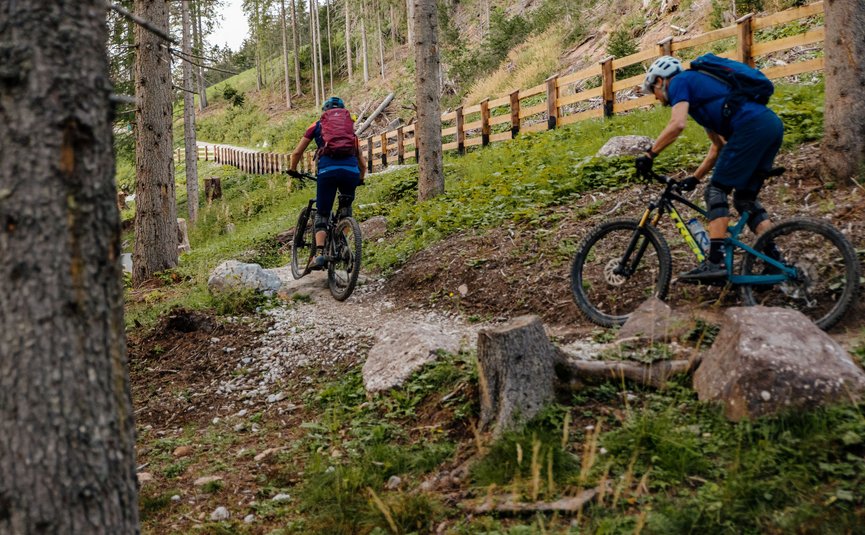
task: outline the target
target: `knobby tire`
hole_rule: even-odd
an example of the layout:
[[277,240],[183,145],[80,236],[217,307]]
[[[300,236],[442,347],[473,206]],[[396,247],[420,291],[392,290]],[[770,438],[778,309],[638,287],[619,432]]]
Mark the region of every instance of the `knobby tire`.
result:
[[314,244],[314,223],[311,211],[308,207],[302,210],[299,216],[292,241],[291,252],[291,269],[294,279],[298,279],[306,274],[306,269],[313,254],[315,249]]
[[346,217],[339,221],[333,231],[332,242],[332,259],[328,268],[328,282],[331,294],[338,301],[344,301],[351,295],[357,283],[362,259],[362,239],[360,226],[356,220],[351,217]]

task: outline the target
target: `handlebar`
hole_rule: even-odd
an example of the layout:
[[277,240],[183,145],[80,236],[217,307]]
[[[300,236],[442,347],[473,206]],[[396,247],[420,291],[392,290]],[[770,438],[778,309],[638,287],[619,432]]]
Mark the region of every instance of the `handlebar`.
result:
[[307,173],[300,172],[288,170],[285,173],[294,178],[298,178],[302,180],[309,180],[315,182],[317,181],[317,177],[311,174]]
[[641,173],[637,170],[637,175],[647,179],[656,181],[664,185],[669,186],[673,189],[678,191],[679,181],[667,176],[659,174],[651,170],[646,172]]

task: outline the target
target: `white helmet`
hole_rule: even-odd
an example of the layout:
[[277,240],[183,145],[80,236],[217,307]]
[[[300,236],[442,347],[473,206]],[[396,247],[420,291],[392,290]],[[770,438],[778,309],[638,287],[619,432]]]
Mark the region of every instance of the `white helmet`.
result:
[[663,78],[665,79],[677,74],[683,70],[681,61],[675,57],[669,56],[662,56],[653,62],[647,71],[645,79],[641,87],[642,91],[647,94],[652,92],[652,87],[658,78]]

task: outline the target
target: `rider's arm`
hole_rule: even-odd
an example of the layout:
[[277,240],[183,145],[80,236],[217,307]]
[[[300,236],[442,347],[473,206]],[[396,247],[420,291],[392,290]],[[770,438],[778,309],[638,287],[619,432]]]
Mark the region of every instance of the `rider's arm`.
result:
[[365,180],[365,175],[367,171],[367,164],[365,159],[363,155],[363,151],[360,149],[358,144],[357,153],[357,157],[360,176],[361,181]]
[[308,146],[312,140],[306,137],[302,137],[297,146],[290,156],[290,170],[296,171],[299,162],[303,153]]
[[724,138],[712,131],[707,129],[706,132],[711,141],[711,145],[708,153],[703,161],[693,175],[698,179],[702,180],[714,166],[721,150],[725,143]]
[[683,101],[676,104],[672,107],[672,111],[671,118],[667,125],[658,137],[651,149],[650,157],[654,158],[663,150],[675,141],[686,127],[688,114],[689,105],[687,101]]

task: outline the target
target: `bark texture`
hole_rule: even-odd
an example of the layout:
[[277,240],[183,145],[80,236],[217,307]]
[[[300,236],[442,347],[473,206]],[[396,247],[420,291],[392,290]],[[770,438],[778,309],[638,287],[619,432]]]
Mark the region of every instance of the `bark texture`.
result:
[[312,58],[313,70],[313,85],[316,108],[321,108],[322,99],[322,95],[320,94],[319,81],[317,49],[317,38],[314,11],[314,0],[309,0],[310,21],[309,19],[310,29],[310,37]]
[[366,25],[366,0],[361,0],[361,15],[360,19],[361,27],[361,47],[363,71],[364,83],[369,83],[368,51]]
[[[138,105],[136,136],[136,195],[135,242],[133,260],[133,283],[138,286],[156,273],[177,266],[177,234],[174,168],[172,153],[172,105],[170,59],[166,44],[158,37],[140,27],[136,27],[137,54],[136,69],[136,98]],[[167,0],[136,0],[135,14],[167,31],[169,18]]]
[[349,82],[353,82],[352,48],[351,41],[350,11],[349,8],[349,0],[344,0],[345,16],[345,30],[346,52],[347,69]]
[[414,0],[414,23],[416,70],[416,96],[417,118],[416,134],[418,154],[419,180],[418,188],[419,200],[423,201],[434,197],[444,192],[441,131],[440,94],[440,79],[441,75],[438,42],[438,18],[435,0]]
[[193,70],[192,64],[188,60],[191,54],[191,39],[190,26],[191,22],[189,0],[183,0],[181,7],[182,11],[182,48],[187,60],[183,61],[182,67],[184,91],[184,133],[185,155],[185,166],[188,214],[189,223],[194,225],[197,220],[199,195],[197,164],[198,159],[195,126],[195,116]]
[[302,95],[300,62],[299,57],[299,45],[296,7],[295,0],[290,0],[291,5],[292,21],[293,56],[294,56],[296,95]]
[[[193,28],[193,41],[195,45],[196,56],[204,56],[205,51],[203,29],[202,25],[201,0],[195,3],[195,14]],[[206,90],[206,80],[204,75],[203,60],[198,58],[199,64],[195,68],[197,84],[199,96],[199,109],[203,111],[208,105]]]
[[522,316],[498,328],[481,330],[478,335],[478,361],[481,402],[480,423],[482,427],[492,427],[495,435],[532,418],[547,404],[553,400],[555,379],[554,362],[555,348],[547,337],[540,319],[536,316]]
[[290,79],[288,57],[288,44],[286,22],[285,0],[281,0],[280,7],[282,45],[283,47],[283,61],[285,84],[286,108],[292,109],[291,94]]
[[0,534],[57,533],[139,533],[134,447],[134,427],[126,361],[120,259],[120,229],[114,182],[114,165],[104,3],[96,0],[23,1],[0,4],[0,162]]
[[825,0],[825,26],[826,30],[825,49],[825,130],[821,152],[824,178],[843,181],[865,180],[865,3],[861,0]]

